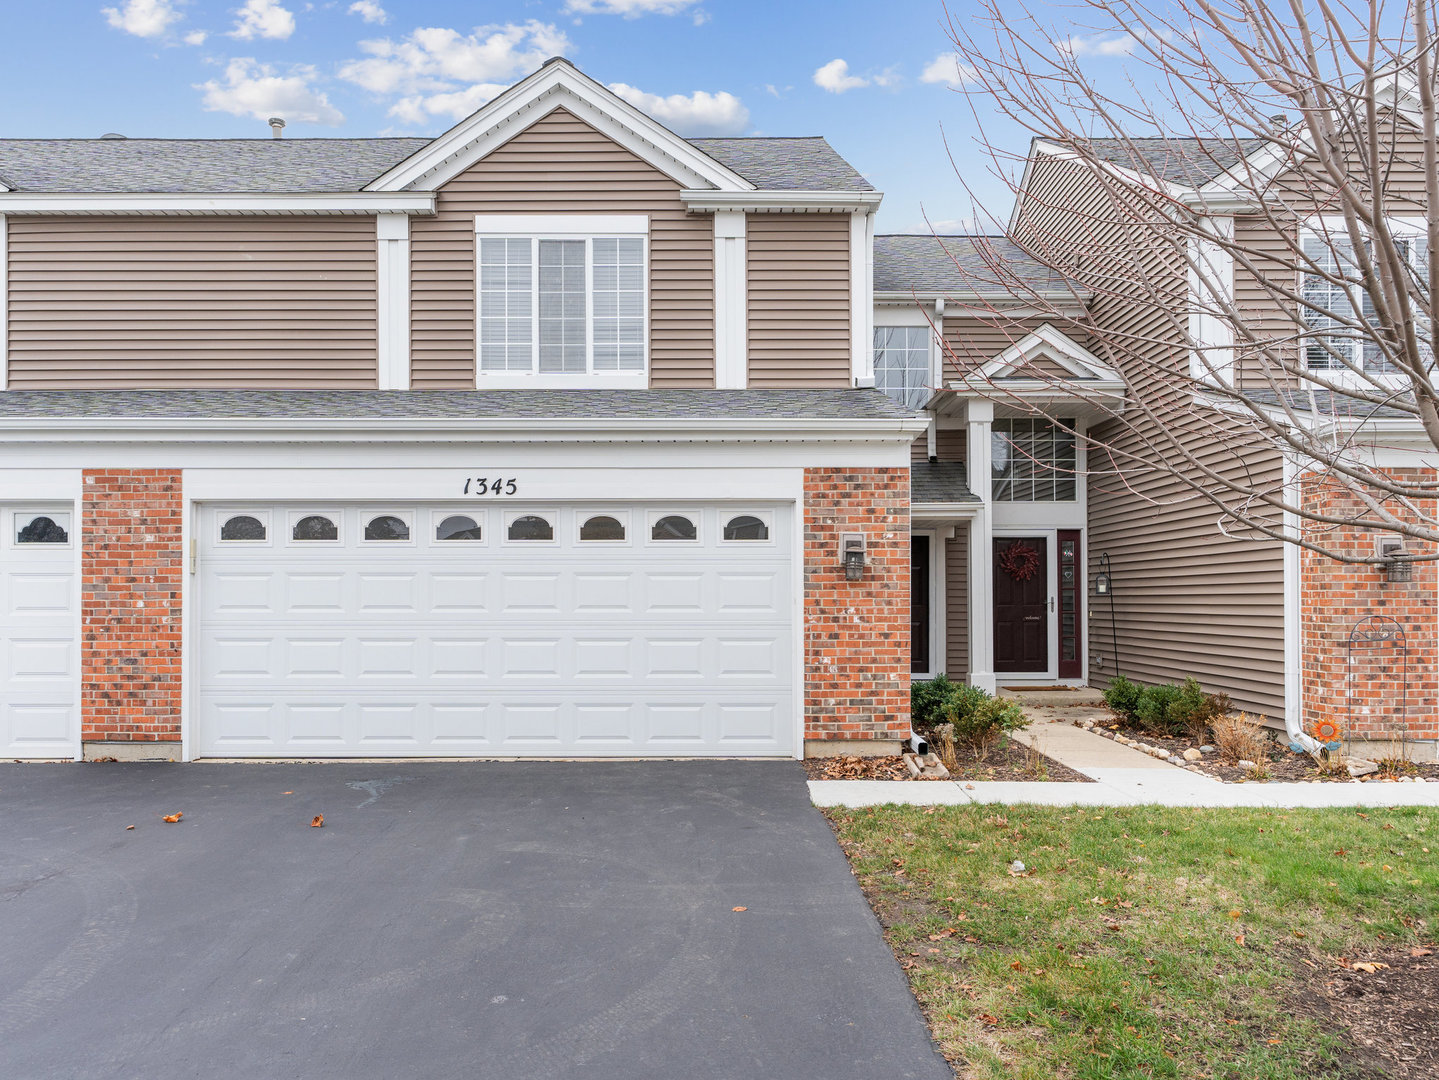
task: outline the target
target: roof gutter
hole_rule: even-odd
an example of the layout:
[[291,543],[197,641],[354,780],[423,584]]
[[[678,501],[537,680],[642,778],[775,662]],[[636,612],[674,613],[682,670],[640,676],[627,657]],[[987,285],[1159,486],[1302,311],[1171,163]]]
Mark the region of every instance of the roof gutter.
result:
[[839,192],[831,191],[750,191],[734,192],[705,189],[682,189],[678,195],[689,211],[698,213],[727,211],[808,213],[823,212],[874,213],[879,207],[884,195],[876,191]]
[[425,192],[252,193],[48,193],[28,192],[0,192],[0,213],[60,215],[151,215],[174,216],[199,215],[313,215],[394,213],[434,214],[436,195]]
[[557,418],[322,418],[300,417],[272,418],[201,417],[169,418],[106,417],[40,417],[0,418],[0,443],[93,442],[200,443],[245,441],[292,443],[331,443],[348,439],[367,442],[445,442],[488,443],[509,441],[590,443],[597,442],[857,442],[880,443],[910,442],[928,429],[926,416],[881,419],[747,418],[579,419]]

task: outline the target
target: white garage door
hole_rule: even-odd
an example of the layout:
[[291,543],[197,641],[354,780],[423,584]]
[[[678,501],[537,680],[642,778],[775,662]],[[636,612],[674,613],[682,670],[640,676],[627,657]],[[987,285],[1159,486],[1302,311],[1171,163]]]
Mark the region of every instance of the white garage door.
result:
[[791,513],[787,506],[633,505],[620,508],[524,505],[506,501],[500,505],[208,506],[201,513],[199,681],[195,752],[203,756],[680,756],[792,754],[795,746]]
[[0,508],[0,647],[0,758],[74,758],[79,748],[75,554],[71,510],[48,507]]

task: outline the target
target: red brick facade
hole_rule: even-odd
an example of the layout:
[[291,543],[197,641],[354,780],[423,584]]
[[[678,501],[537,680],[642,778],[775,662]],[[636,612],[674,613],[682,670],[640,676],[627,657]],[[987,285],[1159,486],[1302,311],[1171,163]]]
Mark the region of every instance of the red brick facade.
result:
[[[909,644],[910,574],[909,469],[903,468],[811,468],[805,470],[804,547],[805,735],[806,740],[898,740],[909,735]],[[840,534],[849,532],[866,536],[868,564],[862,581],[848,582],[839,563]]]
[[181,594],[184,570],[182,485],[178,470],[85,470],[82,516],[82,737],[84,741],[133,742],[179,741],[181,734]]
[[[1308,550],[1301,552],[1302,698],[1305,729],[1320,719],[1333,719],[1354,740],[1435,739],[1439,694],[1439,563],[1414,562],[1410,582],[1389,582],[1382,566],[1344,563]],[[1356,556],[1376,554],[1379,537],[1375,533],[1307,522],[1304,528],[1324,547]],[[1357,504],[1334,485],[1315,480],[1305,485],[1304,496],[1309,509],[1342,515],[1354,512]],[[1395,476],[1434,481],[1434,470],[1396,470]],[[1407,539],[1407,549],[1416,553],[1423,545]],[[1431,515],[1436,510],[1431,499],[1423,511]],[[1393,632],[1402,631],[1402,642]]]

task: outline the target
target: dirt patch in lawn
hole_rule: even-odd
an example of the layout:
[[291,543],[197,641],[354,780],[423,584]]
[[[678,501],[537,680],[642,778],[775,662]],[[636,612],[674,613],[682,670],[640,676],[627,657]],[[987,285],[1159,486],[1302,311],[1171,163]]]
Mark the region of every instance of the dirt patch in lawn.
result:
[[1439,959],[1434,946],[1410,947],[1351,958],[1325,958],[1330,966],[1313,971],[1293,1000],[1297,1011],[1315,1016],[1334,1028],[1348,1030],[1355,1052],[1369,1065],[1379,1065],[1383,1075],[1397,1080],[1428,1080],[1439,1075]]
[[[1092,783],[1091,779],[1042,754],[1038,754],[1006,738],[982,757],[961,753],[958,760],[958,770],[951,770],[950,781],[1039,781]],[[809,780],[932,780],[932,777],[912,777],[900,756],[884,757],[842,756],[806,759],[803,763]]]

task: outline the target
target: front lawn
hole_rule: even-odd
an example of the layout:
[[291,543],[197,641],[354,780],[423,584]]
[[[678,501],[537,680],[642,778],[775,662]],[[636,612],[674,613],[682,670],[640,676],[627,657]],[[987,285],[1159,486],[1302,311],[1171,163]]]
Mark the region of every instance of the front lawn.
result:
[[966,807],[892,807],[828,812],[851,864],[883,924],[942,1050],[962,1077],[1033,1080],[1171,1077],[1222,1080],[1439,1075],[1439,964],[1429,948],[1439,933],[1439,810],[1302,811]]

